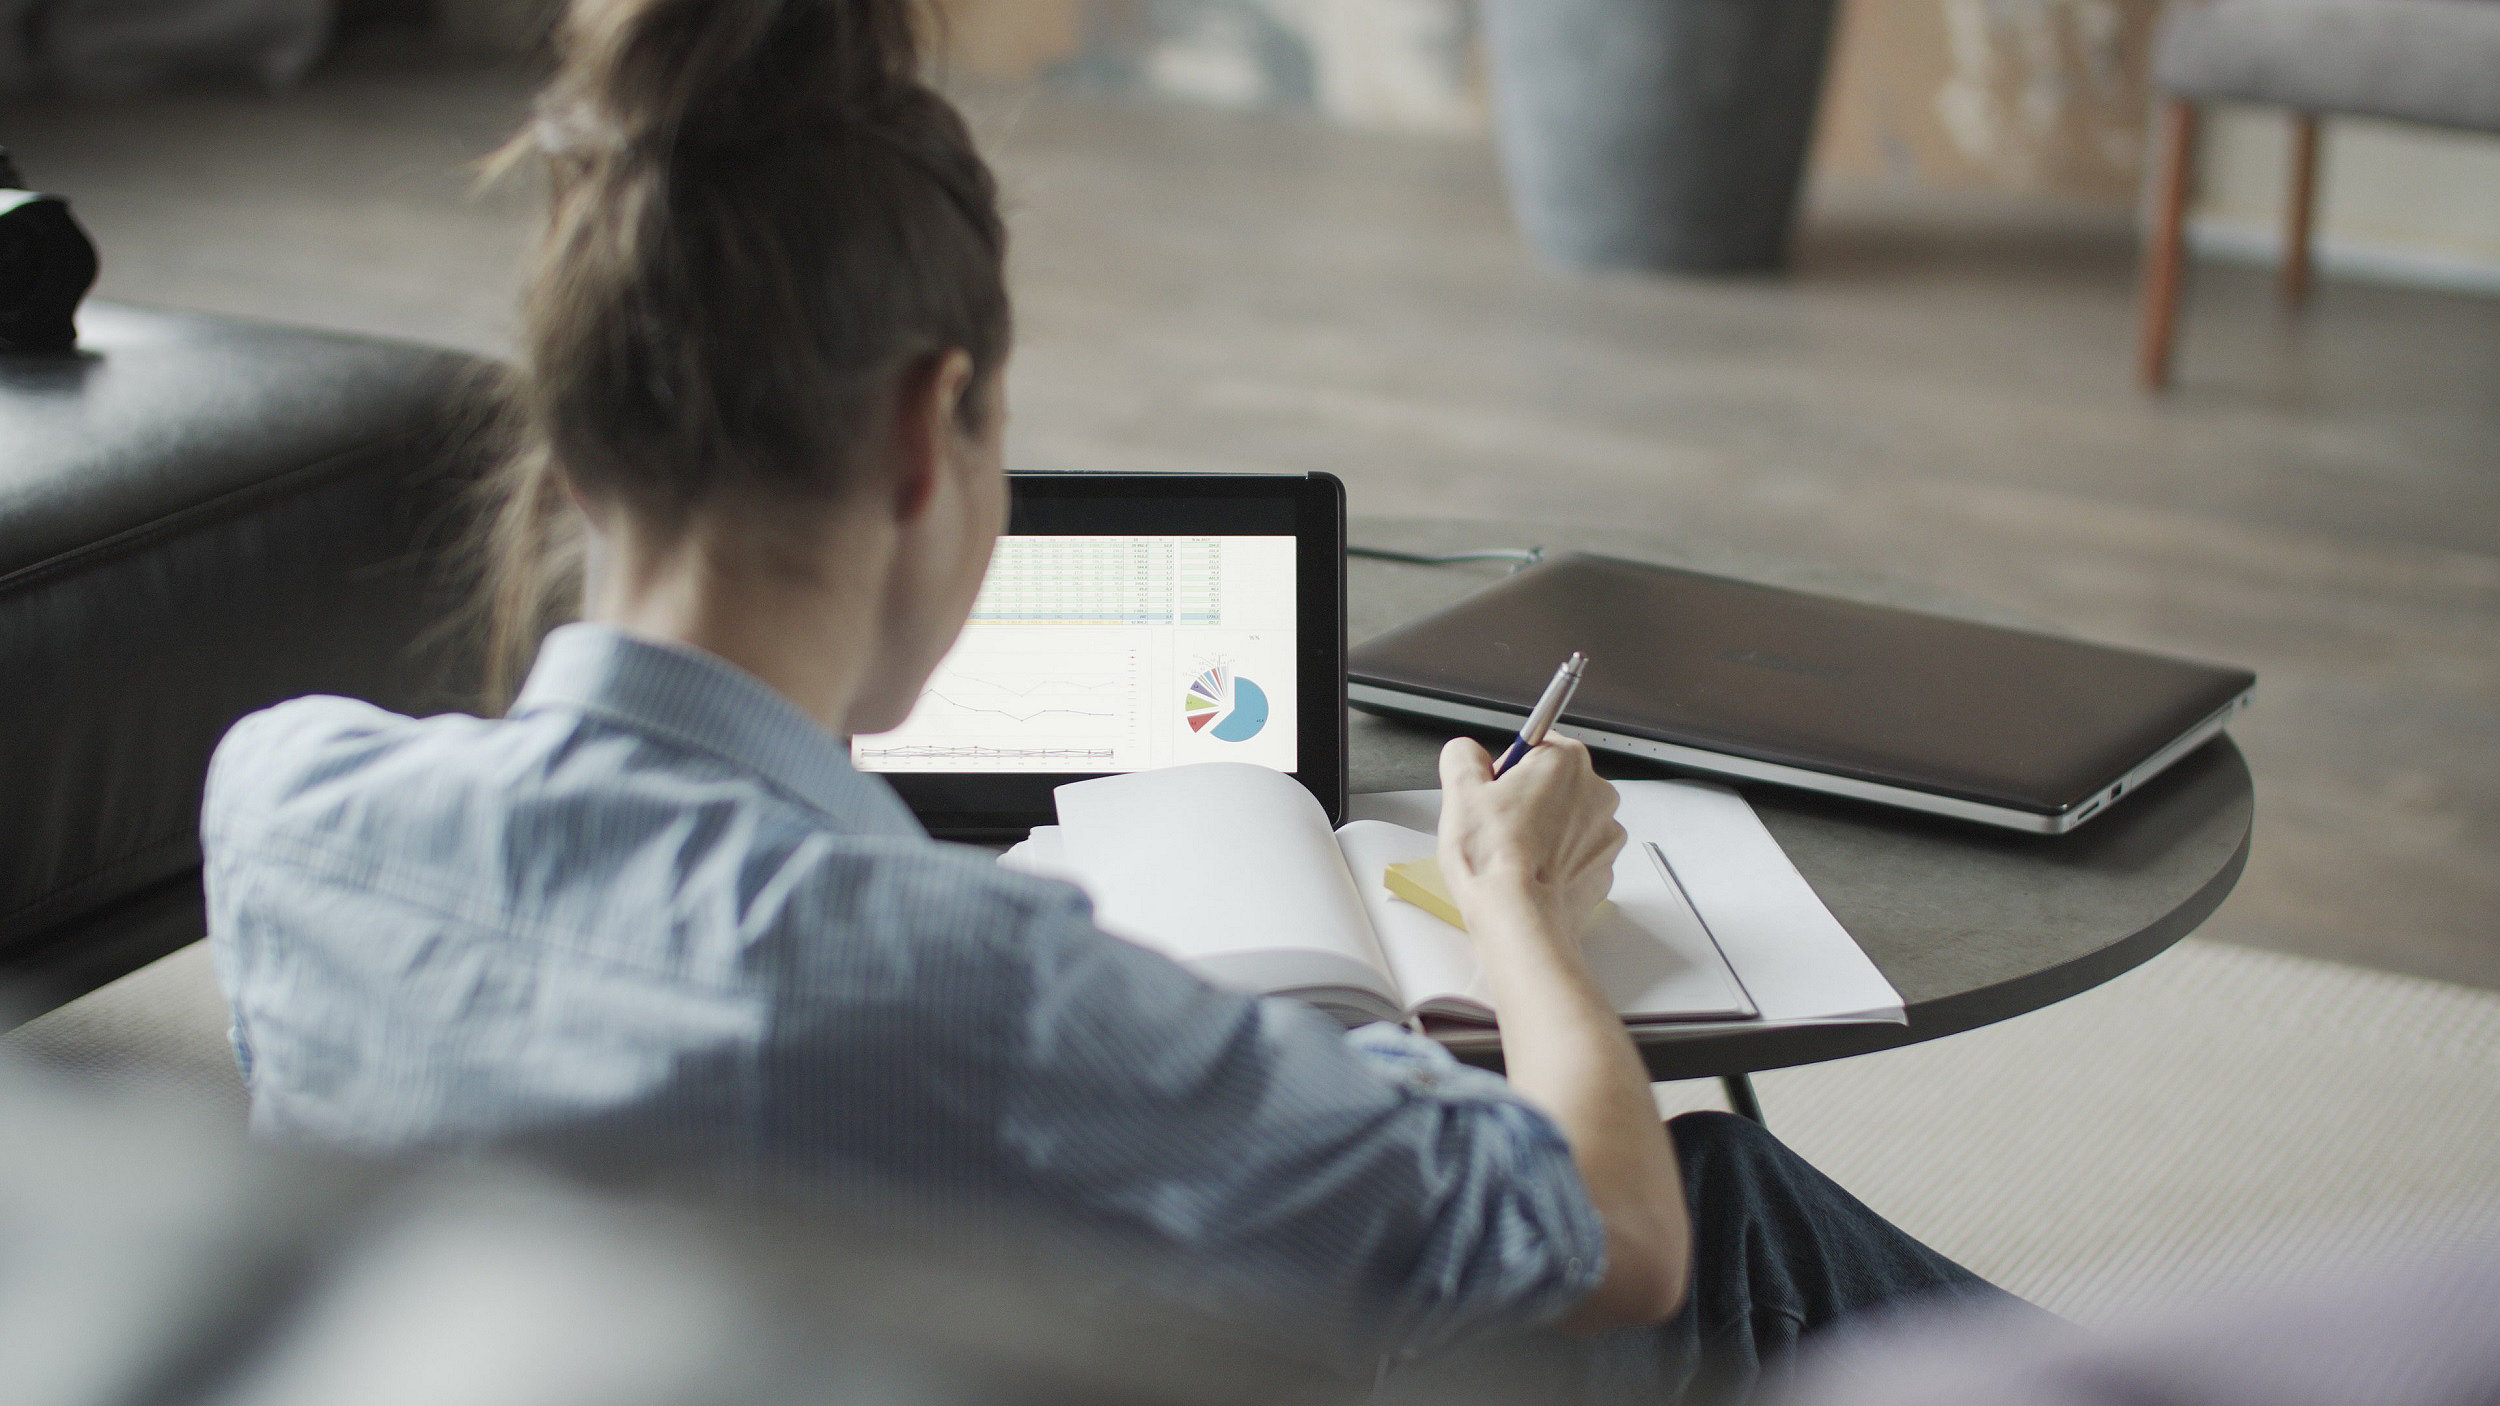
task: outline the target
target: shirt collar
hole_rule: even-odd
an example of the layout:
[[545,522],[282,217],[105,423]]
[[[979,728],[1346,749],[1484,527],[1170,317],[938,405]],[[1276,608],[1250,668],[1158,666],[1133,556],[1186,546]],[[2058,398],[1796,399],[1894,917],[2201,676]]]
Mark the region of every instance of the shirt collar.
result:
[[852,768],[847,747],[773,688],[719,657],[695,648],[647,641],[600,623],[578,623],[561,626],[547,637],[508,716],[551,710],[573,710],[721,759],[852,829],[891,833],[926,833],[889,786]]

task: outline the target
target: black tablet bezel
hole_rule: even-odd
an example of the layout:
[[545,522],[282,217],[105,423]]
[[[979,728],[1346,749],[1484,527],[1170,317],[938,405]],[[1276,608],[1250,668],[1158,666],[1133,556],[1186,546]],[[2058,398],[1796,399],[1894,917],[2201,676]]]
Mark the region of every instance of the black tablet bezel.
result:
[[[1342,483],[1332,475],[1110,474],[1010,473],[1009,535],[1293,535],[1297,540],[1298,764],[1295,776],[1319,800],[1332,825],[1342,822],[1347,802],[1345,499]],[[934,834],[952,838],[987,839],[1015,836],[1055,820],[1053,789],[1095,773],[959,773],[879,772]]]

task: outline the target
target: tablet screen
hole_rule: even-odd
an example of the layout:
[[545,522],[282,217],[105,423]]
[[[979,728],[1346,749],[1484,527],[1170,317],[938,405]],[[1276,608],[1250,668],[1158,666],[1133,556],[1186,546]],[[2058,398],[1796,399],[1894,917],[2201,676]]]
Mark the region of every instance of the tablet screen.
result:
[[864,771],[1089,774],[1125,772],[1203,761],[1240,761],[1293,773],[1299,766],[1297,538],[1291,535],[1121,535],[1009,535],[1001,538],[969,621],[901,728],[853,740],[854,763]]
[[967,625],[899,729],[852,739],[854,765],[881,776],[934,835],[1005,838],[1053,820],[1056,788],[1087,777],[1210,761],[1247,762],[1295,775],[1336,824],[1347,794],[1343,485],[1330,475],[1018,473],[1009,474],[1009,517]]

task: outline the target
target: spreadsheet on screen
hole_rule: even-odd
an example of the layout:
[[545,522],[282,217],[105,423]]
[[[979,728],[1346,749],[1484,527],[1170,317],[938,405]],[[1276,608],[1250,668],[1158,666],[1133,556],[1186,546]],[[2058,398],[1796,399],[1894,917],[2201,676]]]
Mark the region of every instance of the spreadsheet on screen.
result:
[[865,771],[1115,773],[1210,760],[1244,761],[1291,773],[1297,767],[1296,539],[1289,535],[1010,535],[1001,538],[964,632],[929,679],[907,721],[895,731],[852,739],[854,762]]

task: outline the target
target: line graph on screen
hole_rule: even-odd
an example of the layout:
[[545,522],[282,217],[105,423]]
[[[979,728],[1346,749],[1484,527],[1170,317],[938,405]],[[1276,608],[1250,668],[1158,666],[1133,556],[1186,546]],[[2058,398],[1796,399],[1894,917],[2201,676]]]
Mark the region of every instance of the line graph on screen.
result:
[[1022,647],[989,638],[976,628],[926,683],[906,725],[861,743],[856,758],[863,765],[920,763],[1107,762],[1136,734],[1138,662],[1134,648],[1095,649]]

